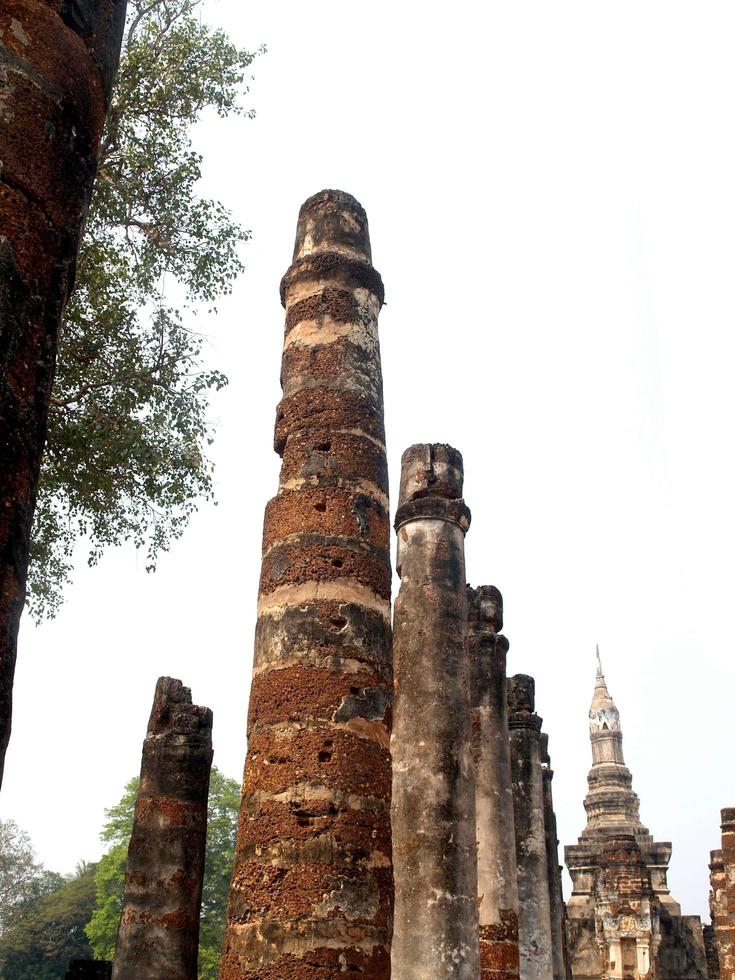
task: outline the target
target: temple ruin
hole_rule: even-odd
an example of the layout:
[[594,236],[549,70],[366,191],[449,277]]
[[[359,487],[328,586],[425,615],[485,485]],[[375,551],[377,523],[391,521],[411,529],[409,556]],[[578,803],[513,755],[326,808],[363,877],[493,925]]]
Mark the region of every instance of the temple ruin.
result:
[[568,952],[572,977],[588,980],[599,977],[668,980],[697,980],[708,977],[702,926],[698,916],[682,916],[680,907],[670,894],[666,876],[672,849],[671,842],[656,842],[640,819],[638,797],[632,789],[632,775],[625,765],[620,714],[609,693],[602,670],[598,652],[597,676],[589,716],[593,763],[588,776],[589,791],[584,802],[588,820],[577,844],[565,847],[565,858],[574,889],[566,906],[568,921]]
[[[589,717],[592,754],[585,831],[564,853],[574,890],[563,902],[548,734],[542,730],[533,676],[518,673],[507,679],[502,595],[492,584],[473,588],[466,581],[464,544],[471,518],[463,497],[464,465],[459,450],[438,442],[413,445],[403,453],[395,527],[400,588],[391,619],[389,506],[378,326],[384,286],[372,263],[366,214],[354,197],[325,190],[306,201],[299,215],[293,262],[280,284],[286,318],[274,447],[282,459],[278,490],[266,507],[242,798],[221,971],[222,980],[341,980],[346,973],[379,980],[689,980],[735,979],[735,810],[722,810],[722,846],[711,859],[713,928],[704,931],[697,916],[683,916],[666,883],[671,843],[655,841],[643,823],[623,753],[620,718],[599,664]],[[179,681],[160,680],[146,740],[114,980],[194,980],[196,973],[196,893],[200,886],[212,715],[194,705]]]

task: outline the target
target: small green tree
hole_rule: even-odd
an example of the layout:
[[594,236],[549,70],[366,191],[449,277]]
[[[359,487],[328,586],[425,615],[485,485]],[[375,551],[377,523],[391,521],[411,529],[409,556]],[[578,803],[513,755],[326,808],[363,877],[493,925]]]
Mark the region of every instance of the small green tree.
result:
[[[210,780],[207,837],[199,944],[199,980],[218,980],[220,959],[225,924],[227,897],[234,856],[236,831],[240,800],[238,784],[213,767]],[[125,868],[129,839],[132,832],[135,803],[139,782],[137,777],[129,782],[119,803],[105,812],[107,819],[100,838],[111,846],[96,867],[96,903],[86,931],[96,958],[113,959],[118,925],[122,908]]]
[[46,870],[41,863],[37,862],[29,836],[12,820],[0,820],[0,936],[4,935],[7,931],[26,914],[41,897],[58,889],[65,882],[62,876]]
[[202,338],[192,329],[197,306],[211,306],[243,268],[237,247],[249,237],[220,202],[196,195],[203,159],[191,146],[191,129],[207,110],[223,116],[251,116],[241,105],[254,53],[237,48],[224,33],[201,22],[201,0],[128,0],[128,16],[119,69],[99,154],[99,168],[78,261],[75,290],[67,307],[62,328],[32,538],[28,603],[35,618],[54,613],[71,570],[74,542],[85,535],[90,545],[89,563],[94,564],[106,548],[128,540],[147,550],[147,567],[154,568],[157,555],[182,533],[199,499],[211,498],[211,467],[205,453],[213,435],[206,414],[208,392],[227,383],[222,372],[201,368]]
[[92,951],[83,928],[88,921],[95,901],[95,865],[90,865],[81,875],[65,882],[55,891],[38,899],[27,912],[0,937],[0,977],[4,980],[63,980],[70,958],[92,958]]

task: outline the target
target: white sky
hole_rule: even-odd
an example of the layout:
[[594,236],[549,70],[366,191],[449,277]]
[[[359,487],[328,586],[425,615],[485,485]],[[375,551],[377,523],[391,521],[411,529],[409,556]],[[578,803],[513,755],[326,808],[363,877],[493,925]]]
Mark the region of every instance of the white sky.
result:
[[706,913],[709,850],[719,845],[719,808],[735,803],[732,755],[734,500],[735,138],[733,124],[735,6],[724,2],[599,2],[311,3],[222,0],[208,10],[242,45],[270,47],[254,67],[256,121],[209,122],[200,129],[208,194],[218,195],[254,233],[245,253],[248,270],[203,329],[211,336],[210,361],[228,372],[231,386],[214,400],[218,507],[206,506],[154,577],[132,550],[114,552],[92,571],[81,565],[60,616],[39,629],[23,624],[18,662],[14,726],[0,811],[27,828],[43,861],[61,872],[98,855],[103,813],[137,769],[155,681],[161,673],[180,677],[214,713],[215,763],[239,780],[243,761],[263,508],[277,486],[278,459],[271,449],[283,326],[277,283],[290,262],[298,207],[323,186],[351,191],[368,210],[375,263],[387,286],[381,333],[392,488],[397,489],[400,452],[414,441],[448,441],[464,452],[466,499],[474,514],[466,545],[471,584],[495,583],[504,593],[510,672],[532,672],[550,743],[560,843],[573,843],[584,824],[583,799],[590,760],[587,727],[596,641],[622,718],[626,753],[644,819],[657,839],[674,841],[670,883],[685,912]]

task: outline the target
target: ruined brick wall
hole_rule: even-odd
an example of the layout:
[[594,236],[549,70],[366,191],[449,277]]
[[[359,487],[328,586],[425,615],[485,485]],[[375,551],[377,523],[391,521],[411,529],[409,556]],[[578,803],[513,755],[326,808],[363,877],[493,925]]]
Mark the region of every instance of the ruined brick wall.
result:
[[550,897],[550,909],[552,936],[553,980],[566,980],[567,966],[565,927],[565,908],[563,898],[561,872],[558,856],[557,822],[553,805],[553,795],[552,786],[553,776],[548,749],[548,735],[542,733],[540,742],[542,767],[545,840]]
[[208,790],[212,755],[212,714],[209,709],[192,704],[191,693],[179,680],[163,677],[158,680],[142,756],[140,783],[126,867],[124,896],[112,974],[113,980],[195,980],[197,973],[198,939],[206,839]]
[[470,696],[475,785],[478,875],[478,902],[481,980],[513,980],[519,976],[518,929],[518,898],[507,700],[506,658],[509,644],[505,636],[498,634],[503,627],[503,606],[500,591],[492,586],[481,586],[476,589],[468,587]]
[[393,895],[389,811],[391,779],[389,748],[390,703],[392,695],[388,489],[377,318],[383,299],[382,281],[372,265],[366,213],[353,197],[338,191],[322,191],[303,204],[299,218],[293,263],[280,284],[286,317],[281,379],[283,394],[276,416],[275,449],[283,457],[278,492],[266,507],[253,677],[248,722],[248,750],[221,975],[226,980],[309,980],[359,973],[367,980],[387,979]]

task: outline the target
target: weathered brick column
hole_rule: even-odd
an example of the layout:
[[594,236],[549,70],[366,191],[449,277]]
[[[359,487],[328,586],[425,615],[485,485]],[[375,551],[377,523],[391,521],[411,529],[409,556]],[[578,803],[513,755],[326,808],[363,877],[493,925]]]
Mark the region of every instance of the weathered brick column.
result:
[[208,790],[212,755],[212,714],[210,709],[192,704],[190,691],[178,680],[163,676],[158,681],[143,749],[139,790],[127,860],[123,905],[112,972],[112,980],[195,980],[197,973],[198,939],[206,838]]
[[716,925],[716,934],[720,968],[720,980],[735,980],[735,808],[726,808],[721,810],[721,820],[722,842],[721,848],[723,871],[720,911]]
[[705,943],[707,951],[708,967],[708,973],[711,978],[720,978],[720,943],[722,936],[719,929],[721,925],[726,924],[726,908],[725,877],[722,851],[718,849],[710,852],[709,870],[710,874],[710,884],[709,905],[711,921],[709,935],[705,931]]
[[474,787],[467,672],[467,606],[463,539],[471,518],[462,498],[463,471],[461,454],[447,445],[414,445],[403,453],[399,503],[395,523],[398,536],[397,567],[402,582],[394,611],[394,657],[395,683],[392,817],[396,897],[392,960],[392,980],[477,980],[479,969]]
[[519,976],[518,929],[518,899],[507,701],[506,660],[508,640],[497,632],[503,628],[502,596],[494,586],[481,586],[475,589],[468,587],[470,688],[475,785],[478,868],[478,900],[481,976],[482,980],[510,980]]
[[301,207],[293,263],[280,284],[286,317],[281,379],[284,394],[277,411],[274,448],[283,457],[278,492],[266,508],[253,678],[248,721],[248,744],[235,866],[231,886],[221,976],[227,980],[319,980],[358,973],[370,980],[388,978],[393,885],[391,875],[389,709],[392,694],[388,491],[377,318],[384,297],[381,279],[372,266],[366,213],[353,197],[338,191],[322,191]]
[[542,733],[540,737],[540,751],[542,767],[545,840],[549,886],[552,943],[553,975],[554,980],[566,980],[567,972],[565,950],[565,911],[562,888],[561,871],[558,856],[558,848],[557,823],[553,805],[552,783],[553,777],[548,749],[548,734]]
[[539,746],[541,719],[534,711],[534,680],[531,676],[519,674],[512,677],[509,684],[509,717],[516,853],[518,872],[520,977],[524,980],[549,980],[553,975],[552,941],[549,884],[544,819],[543,788]]

